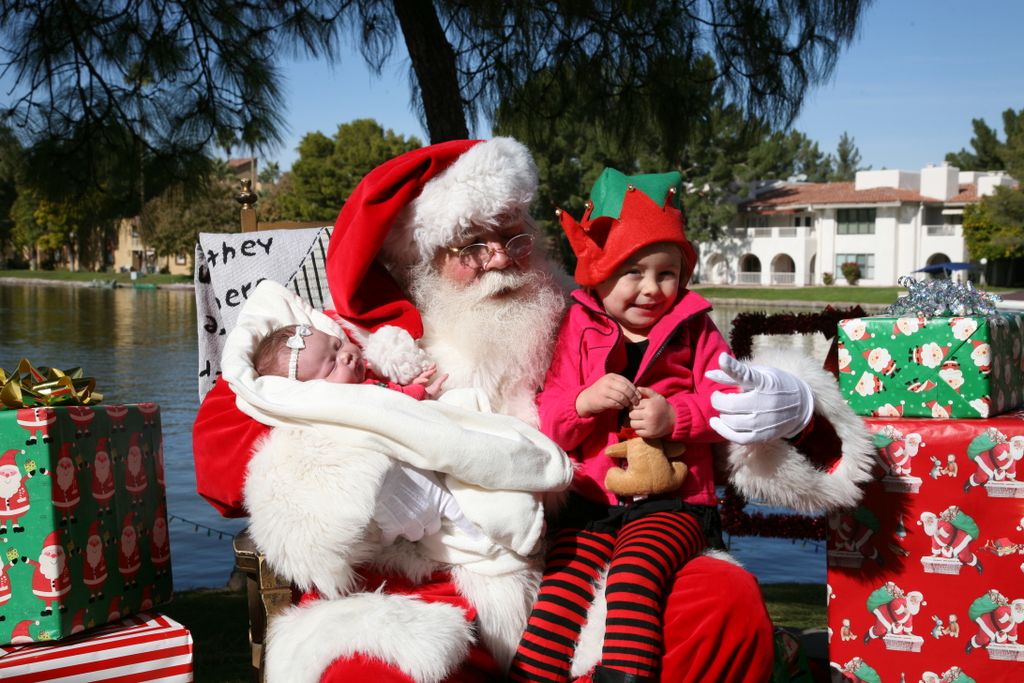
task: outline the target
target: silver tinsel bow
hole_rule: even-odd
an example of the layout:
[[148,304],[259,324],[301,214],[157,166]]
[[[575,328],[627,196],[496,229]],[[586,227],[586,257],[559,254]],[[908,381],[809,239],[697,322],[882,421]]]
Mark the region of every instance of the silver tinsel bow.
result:
[[898,298],[896,302],[887,308],[888,315],[922,315],[926,317],[976,315],[987,316],[996,313],[996,304],[1002,300],[999,296],[975,289],[971,283],[962,284],[946,279],[918,281],[909,276],[903,276],[898,279],[898,285],[908,288],[908,294]]

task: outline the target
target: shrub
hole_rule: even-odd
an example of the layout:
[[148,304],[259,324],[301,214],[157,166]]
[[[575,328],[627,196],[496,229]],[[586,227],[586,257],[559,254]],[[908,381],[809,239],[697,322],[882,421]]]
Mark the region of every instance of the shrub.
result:
[[822,280],[823,284],[827,286],[831,286],[834,282],[834,278],[833,273],[829,272],[822,272]]
[[861,273],[859,264],[855,262],[846,262],[841,265],[841,271],[843,276],[850,285],[856,285],[861,277]]

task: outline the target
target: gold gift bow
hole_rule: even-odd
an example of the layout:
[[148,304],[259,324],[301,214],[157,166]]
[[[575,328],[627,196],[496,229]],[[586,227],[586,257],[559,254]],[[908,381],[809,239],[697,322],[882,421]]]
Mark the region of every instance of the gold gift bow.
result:
[[38,406],[75,405],[91,405],[102,401],[102,394],[94,391],[95,379],[91,377],[85,377],[82,369],[78,367],[63,371],[57,368],[33,367],[28,360],[23,358],[14,372],[9,375],[0,367],[0,409],[7,409]]

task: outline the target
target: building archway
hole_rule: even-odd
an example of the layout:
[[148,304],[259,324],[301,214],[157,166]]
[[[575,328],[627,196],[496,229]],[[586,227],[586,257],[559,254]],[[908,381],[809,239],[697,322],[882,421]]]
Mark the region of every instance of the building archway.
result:
[[738,284],[761,284],[761,263],[757,256],[748,253],[740,257],[739,262],[739,271],[737,277]]
[[816,284],[816,254],[811,256],[809,263],[808,275],[807,284],[812,285]]
[[[927,266],[940,265],[946,263],[950,263],[951,259],[945,254],[940,252],[930,255],[925,264]],[[927,274],[932,279],[946,279],[950,276],[950,271],[940,269]]]
[[730,284],[730,277],[728,263],[725,257],[720,254],[715,254],[709,258],[705,269],[706,279],[710,284],[721,285]]
[[788,285],[795,284],[795,261],[787,254],[784,253],[776,255],[772,260],[771,265],[771,284]]

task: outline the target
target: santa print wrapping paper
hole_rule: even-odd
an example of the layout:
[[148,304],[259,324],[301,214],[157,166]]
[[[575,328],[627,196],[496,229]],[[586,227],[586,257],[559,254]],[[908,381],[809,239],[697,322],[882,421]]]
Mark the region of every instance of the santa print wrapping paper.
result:
[[162,615],[139,614],[59,643],[15,645],[0,648],[0,679],[8,683],[142,683],[148,681],[159,681],[163,683],[190,683],[193,679],[193,642],[190,632],[174,620]]
[[830,515],[827,551],[829,652],[833,668],[844,671],[844,680],[920,683],[1024,681],[1024,480],[1024,411],[984,420],[865,419],[878,447],[877,478],[869,484],[859,508]]
[[985,316],[942,317],[874,316],[840,321],[838,328],[838,359],[840,387],[844,397],[856,414],[867,416],[890,417],[983,418],[1020,407],[1024,388],[1024,317],[1016,312]]
[[53,640],[145,610],[171,599],[172,587],[159,407],[153,403],[27,408],[0,411],[0,645],[22,636],[35,640]]

